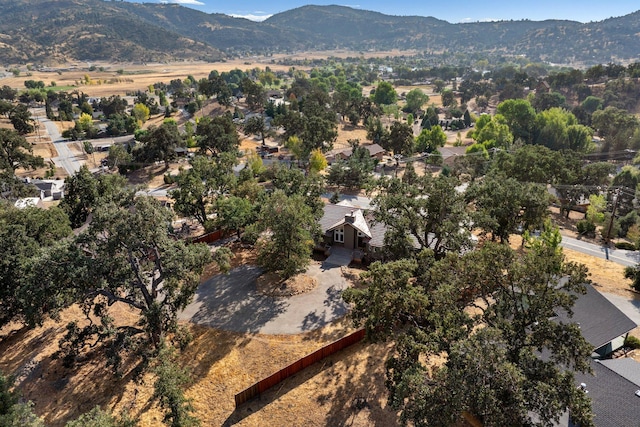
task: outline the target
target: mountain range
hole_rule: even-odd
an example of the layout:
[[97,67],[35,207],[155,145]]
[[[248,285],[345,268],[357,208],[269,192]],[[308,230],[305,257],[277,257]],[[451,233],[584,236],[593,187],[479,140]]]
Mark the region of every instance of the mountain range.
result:
[[44,64],[65,62],[71,60],[126,62],[135,61],[164,61],[186,59],[211,61],[249,52],[257,53],[336,49],[368,50],[409,49],[430,53],[448,53],[523,55],[534,61],[586,64],[635,62],[640,60],[640,11],[621,17],[590,23],[562,20],[531,21],[527,20],[452,24],[432,17],[396,16],[341,6],[305,6],[277,14],[260,23],[222,14],[209,14],[176,4],[138,3],[96,0],[0,0],[0,65],[32,63]]

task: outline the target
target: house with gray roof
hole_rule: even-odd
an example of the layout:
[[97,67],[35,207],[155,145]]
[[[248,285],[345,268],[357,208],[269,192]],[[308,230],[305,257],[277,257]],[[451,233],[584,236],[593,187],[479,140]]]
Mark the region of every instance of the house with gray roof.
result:
[[[640,364],[631,358],[621,358],[606,360],[595,360],[590,364],[594,375],[576,373],[575,377],[577,386],[585,391],[592,402],[592,409],[594,416],[594,424],[598,427],[635,427],[640,426]],[[570,421],[570,416],[568,422],[559,425],[570,427],[579,427]]]
[[43,200],[61,200],[64,196],[64,188],[65,184],[64,180],[42,180],[38,179],[36,180],[31,180],[30,183],[36,187],[40,193],[39,197]]
[[629,318],[591,285],[586,283],[586,294],[578,295],[572,310],[574,315],[570,317],[567,312],[561,311],[557,313],[557,321],[564,323],[575,323],[580,327],[582,335],[594,348],[593,357],[598,358],[606,357],[623,346],[624,342],[630,331],[637,327],[636,323]]
[[328,247],[336,246],[351,250],[358,251],[370,258],[376,258],[383,246],[386,228],[383,224],[374,222],[370,211],[358,208],[344,201],[337,204],[329,204],[325,205],[320,224],[322,235],[322,239],[317,246],[318,249],[324,249]]
[[[586,293],[576,295],[577,298],[572,309],[572,316],[562,310],[558,312],[555,320],[564,323],[574,323],[578,325],[584,338],[593,348],[591,367],[594,374],[575,372],[574,377],[576,386],[584,391],[591,400],[595,426],[601,427],[625,427],[629,426],[640,427],[640,363],[630,358],[610,358],[615,351],[623,347],[625,338],[637,325],[591,285],[585,283]],[[579,427],[566,412],[555,425],[563,427]]]

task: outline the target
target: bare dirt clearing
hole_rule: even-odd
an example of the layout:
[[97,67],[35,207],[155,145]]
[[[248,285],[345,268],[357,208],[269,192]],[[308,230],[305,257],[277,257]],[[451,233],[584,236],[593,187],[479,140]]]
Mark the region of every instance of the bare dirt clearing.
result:
[[[14,88],[24,89],[24,80],[43,81],[47,87],[53,82],[59,87],[69,91],[78,90],[92,97],[99,97],[115,95],[124,95],[128,92],[143,91],[148,89],[149,85],[159,82],[169,83],[173,79],[183,79],[190,75],[197,79],[209,76],[210,71],[226,72],[236,69],[246,70],[258,67],[262,69],[268,66],[272,71],[289,71],[291,65],[279,65],[278,61],[307,61],[332,57],[344,58],[348,57],[381,58],[388,56],[415,55],[415,51],[404,51],[396,50],[376,52],[359,52],[343,50],[304,52],[292,54],[278,54],[266,57],[260,56],[232,59],[221,62],[193,62],[189,61],[169,63],[156,63],[134,64],[127,63],[117,64],[97,62],[90,64],[80,63],[63,65],[57,68],[45,71],[33,70],[21,75],[2,78],[0,82]],[[311,65],[295,65],[297,69],[311,69]],[[92,71],[87,70],[91,65]]]
[[[374,425],[397,426],[396,414],[387,408],[384,364],[391,347],[387,344],[360,343],[310,367],[236,410],[234,403],[234,395],[255,382],[309,353],[353,330],[347,320],[341,320],[324,328],[304,334],[283,336],[238,334],[189,324],[195,340],[181,357],[181,362],[192,370],[193,381],[186,393],[193,401],[197,416],[204,425],[236,425],[240,426],[295,425],[315,426],[336,425],[369,426]],[[140,416],[142,426],[156,426],[161,424],[162,412],[151,399],[153,392],[153,377],[147,374],[141,384],[135,384],[127,374],[121,379],[114,378],[97,355],[91,356],[76,369],[67,369],[51,357],[64,331],[64,325],[71,320],[82,321],[83,316],[76,306],[62,312],[60,323],[50,320],[41,327],[30,331],[8,327],[0,331],[0,370],[17,375],[25,397],[34,401],[36,412],[44,416],[48,425],[59,426],[98,405],[116,412],[127,408],[134,416]],[[594,281],[611,292],[624,291],[628,285],[615,264],[565,250],[567,259],[583,262],[589,267]],[[231,266],[255,263],[255,251],[242,249],[241,245],[234,245],[235,256]],[[116,305],[112,307],[115,317],[127,322],[135,320],[137,315]],[[217,270],[212,263],[207,273],[216,274]],[[514,238],[512,244],[519,245]]]

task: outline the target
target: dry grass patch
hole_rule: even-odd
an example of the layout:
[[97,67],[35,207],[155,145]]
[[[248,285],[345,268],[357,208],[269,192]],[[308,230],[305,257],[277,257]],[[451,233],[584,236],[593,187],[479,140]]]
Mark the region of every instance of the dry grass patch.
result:
[[303,273],[298,274],[293,277],[284,280],[276,273],[271,272],[263,274],[257,279],[256,288],[259,293],[272,297],[288,297],[308,292],[316,288],[318,284],[318,280]]
[[[352,331],[347,322],[342,321],[313,332],[292,336],[245,335],[188,324],[195,340],[180,357],[180,363],[190,368],[193,381],[186,391],[187,397],[193,400],[196,415],[204,425],[218,426],[234,420],[241,426],[288,425],[340,425],[352,420],[354,426],[364,426],[382,422],[385,426],[395,425],[395,415],[386,409],[386,390],[384,386],[384,363],[389,346],[360,343],[313,366],[270,390],[260,398],[235,409],[234,395],[249,386],[283,367]],[[4,328],[0,342],[0,370],[17,375],[20,381],[19,387],[25,398],[34,401],[36,413],[44,417],[48,425],[57,427],[98,405],[115,412],[125,409],[141,420],[140,426],[157,426],[161,424],[163,414],[152,399],[154,376],[146,374],[140,383],[134,382],[128,372],[123,378],[116,378],[105,366],[100,354],[91,355],[71,370],[50,356],[57,350],[57,343],[64,333],[64,325],[71,320],[82,320],[82,315],[76,306],[64,311],[59,322],[49,320],[41,327],[31,330]],[[134,313],[119,308],[113,307],[117,320],[132,322],[137,318]],[[363,397],[367,405],[360,409],[353,407],[354,397]]]

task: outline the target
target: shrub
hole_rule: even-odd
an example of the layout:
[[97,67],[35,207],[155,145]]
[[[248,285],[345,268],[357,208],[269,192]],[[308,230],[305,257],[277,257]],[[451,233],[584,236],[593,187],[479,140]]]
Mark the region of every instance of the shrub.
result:
[[578,233],[582,235],[595,235],[596,225],[590,221],[586,220],[580,220],[576,225]]
[[184,394],[184,387],[188,385],[190,381],[190,376],[188,370],[179,366],[176,362],[173,352],[169,349],[163,349],[158,358],[158,364],[154,370],[156,378],[153,397],[159,401],[161,408],[165,410],[165,414],[163,420],[165,424],[177,427],[193,427],[201,425],[199,420],[192,415],[194,409],[190,399],[186,398]]
[[624,344],[625,347],[629,347],[635,349],[640,349],[640,339],[634,336],[630,335],[626,337]]
[[636,250],[636,246],[633,243],[629,242],[623,241],[621,242],[617,242],[615,243],[615,247],[618,249],[629,250],[634,251]]
[[170,185],[174,183],[175,183],[175,177],[169,174],[169,173],[165,173],[163,177],[164,184]]
[[638,266],[634,267],[629,266],[625,268],[624,273],[624,277],[627,279],[632,280],[630,287],[635,290],[640,292],[640,270]]

